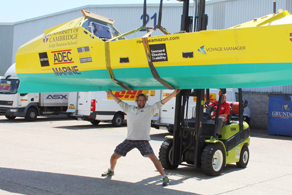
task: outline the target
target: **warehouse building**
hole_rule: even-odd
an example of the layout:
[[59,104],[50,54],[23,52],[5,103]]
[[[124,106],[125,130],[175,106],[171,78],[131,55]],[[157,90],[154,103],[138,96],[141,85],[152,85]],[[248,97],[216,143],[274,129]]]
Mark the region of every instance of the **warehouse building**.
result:
[[[142,26],[143,1],[141,0],[141,4],[119,5],[89,5],[56,13],[13,23],[0,23],[0,75],[4,75],[5,72],[10,65],[15,62],[15,54],[20,46],[37,36],[43,33],[46,29],[82,16],[81,9],[83,9],[115,20],[115,26],[122,34],[136,28]],[[206,3],[206,13],[208,16],[208,25],[207,29],[225,29],[250,20],[269,14],[273,12],[273,0],[213,0]],[[272,93],[292,93],[292,86],[275,86],[277,87],[253,88],[243,89],[244,93],[244,99],[248,100],[252,115],[251,126],[255,128],[267,128],[268,122],[268,95]],[[163,9],[162,22],[162,26],[172,33],[180,32],[180,28],[183,3],[178,2],[174,4],[164,4]],[[155,25],[158,21],[159,4],[147,4],[147,26],[150,27]],[[277,0],[277,9],[289,10],[292,14],[292,4],[291,0]],[[141,31],[130,35],[126,38],[135,38],[142,37],[146,31]],[[194,15],[194,6],[191,2],[189,13],[190,16]],[[151,35],[162,35],[158,30]]]

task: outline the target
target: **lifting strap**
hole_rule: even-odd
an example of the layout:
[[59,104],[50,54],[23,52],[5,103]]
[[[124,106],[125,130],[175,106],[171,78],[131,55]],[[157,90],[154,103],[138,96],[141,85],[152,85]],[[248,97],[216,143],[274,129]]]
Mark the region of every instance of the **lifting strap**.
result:
[[109,42],[105,42],[105,53],[106,67],[108,71],[110,77],[112,81],[113,81],[117,84],[123,88],[127,90],[133,90],[130,87],[125,84],[121,82],[116,79],[115,79],[111,66],[110,57]]
[[160,77],[153,64],[151,61],[150,49],[149,48],[148,39],[147,37],[143,37],[142,40],[146,54],[147,59],[148,63],[149,66],[152,74],[154,78],[164,86],[169,89],[174,89],[174,87],[173,87],[168,83]]

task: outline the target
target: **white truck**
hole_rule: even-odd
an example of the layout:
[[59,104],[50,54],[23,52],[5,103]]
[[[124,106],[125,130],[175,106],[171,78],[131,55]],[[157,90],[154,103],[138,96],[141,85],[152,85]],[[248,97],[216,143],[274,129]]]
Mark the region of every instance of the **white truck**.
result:
[[17,76],[15,68],[15,63],[9,67],[4,76],[5,77],[0,77],[0,115],[5,115],[6,119],[12,120],[18,117],[24,117],[28,121],[32,121],[36,119],[40,115],[63,114],[67,114],[66,112],[68,104],[68,93],[17,93],[20,82]]
[[[122,110],[116,102],[104,91],[93,91],[91,92],[70,92],[68,98],[68,108],[67,113],[74,117],[78,119],[80,118],[90,122],[94,125],[98,125],[100,121],[107,122],[111,122],[115,126],[121,126],[127,118],[127,116]],[[130,105],[137,105],[135,101],[138,94],[142,93],[149,96],[149,90],[136,90],[132,91],[113,91],[113,94]],[[149,104],[153,103],[149,97],[150,102],[148,101]]]
[[[175,109],[175,98],[172,98],[169,102],[164,105],[159,111],[156,117],[153,117],[152,123],[152,127],[159,129],[166,129],[170,132],[174,131],[173,130],[174,119]],[[197,97],[190,97],[188,101],[188,113],[185,113],[186,118],[190,119],[195,118],[196,98]],[[227,94],[227,102],[238,102],[238,90],[236,89],[227,89],[226,96]],[[174,91],[172,90],[163,90],[159,91],[155,91],[157,95],[153,96],[152,98],[152,102],[155,102],[161,100]],[[245,108],[244,109],[244,113],[243,113],[245,121],[249,123],[250,119],[250,110],[247,106],[248,102],[246,100],[244,103]],[[210,101],[215,101],[219,99],[219,94],[218,96],[219,90],[217,89],[210,89]],[[233,119],[236,119],[236,116],[234,116]],[[206,99],[206,95],[205,93],[205,97]]]

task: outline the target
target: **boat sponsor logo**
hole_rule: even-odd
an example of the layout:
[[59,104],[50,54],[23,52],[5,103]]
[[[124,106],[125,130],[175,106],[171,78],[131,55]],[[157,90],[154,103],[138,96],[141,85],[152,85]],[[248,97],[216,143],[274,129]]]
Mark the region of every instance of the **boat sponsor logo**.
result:
[[[156,38],[152,37],[154,38],[148,38],[148,43],[161,42],[171,41],[180,40],[180,37],[178,36],[168,36],[170,37]],[[139,44],[143,43],[143,41],[141,40],[137,40],[136,43]]]
[[41,67],[45,67],[49,66],[49,62],[47,52],[46,52],[39,53],[39,56]]
[[49,43],[49,48],[62,47],[67,46],[76,45],[78,41],[78,28],[75,28],[71,29],[65,30],[51,34],[45,35],[43,39],[44,44],[45,43]]
[[292,33],[290,33],[290,41],[292,41]]
[[79,52],[79,57],[80,63],[83,63],[92,62],[92,58],[91,58],[89,46],[85,46],[87,47],[83,47],[77,48],[78,54]]
[[54,51],[50,52],[54,54],[54,65],[63,64],[75,63],[74,62],[72,56],[71,49],[67,49],[69,50],[64,50]]
[[[146,95],[146,96],[148,100],[148,96],[149,90],[134,90],[132,91],[112,91],[113,94],[121,100],[128,101],[136,101],[137,96],[142,93]],[[107,94],[107,99],[109,100],[113,100],[109,94]]]
[[81,74],[79,71],[78,66],[68,66],[66,67],[62,67],[52,68],[52,69],[56,76],[67,76]]
[[212,52],[229,52],[238,51],[242,51],[246,50],[246,47],[244,46],[234,46],[218,47],[208,47],[202,46],[197,50],[202,54],[206,54]]
[[272,117],[277,117],[288,118],[292,118],[292,112],[287,112],[273,111],[272,113]]
[[151,61],[153,62],[164,61],[168,61],[166,48],[165,44],[155,44],[153,45],[149,45],[151,57]]
[[47,99],[67,99],[67,95],[58,94],[54,94],[54,95],[49,94],[46,98]]
[[200,53],[205,54],[206,54],[204,47],[205,46],[201,46],[198,50]]
[[[78,39],[78,28],[75,28],[71,29],[65,30],[51,34],[45,35],[44,39],[44,43],[45,43],[49,42],[49,43],[65,41],[70,41]],[[45,41],[46,39],[46,42]]]

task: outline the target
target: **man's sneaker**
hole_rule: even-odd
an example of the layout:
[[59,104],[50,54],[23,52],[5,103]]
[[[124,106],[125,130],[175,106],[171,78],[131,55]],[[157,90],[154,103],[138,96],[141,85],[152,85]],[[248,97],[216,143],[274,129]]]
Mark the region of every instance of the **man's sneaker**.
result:
[[167,176],[163,177],[163,184],[161,185],[165,186],[169,185],[169,180]]
[[114,171],[111,171],[111,169],[108,169],[107,171],[102,174],[102,176],[113,176],[114,175]]

